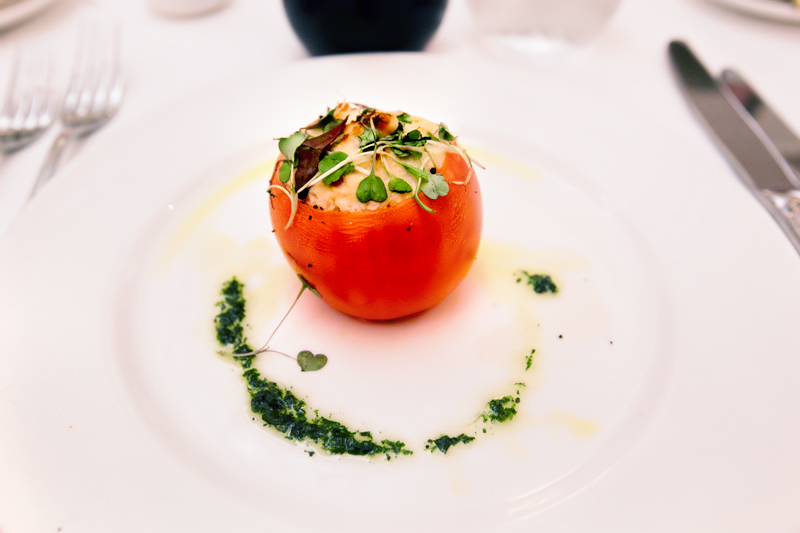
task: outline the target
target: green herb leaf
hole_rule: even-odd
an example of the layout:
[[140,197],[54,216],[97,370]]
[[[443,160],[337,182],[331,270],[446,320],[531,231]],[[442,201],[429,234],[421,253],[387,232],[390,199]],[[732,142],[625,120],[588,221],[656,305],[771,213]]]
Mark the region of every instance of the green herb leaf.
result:
[[[420,189],[425,195],[431,199],[435,199],[441,196],[446,196],[449,191],[449,186],[442,175],[436,174],[432,174],[426,169],[421,169],[402,163],[400,164],[412,175],[420,181]],[[419,204],[429,212],[433,212],[433,210],[427,207],[415,196]]]
[[303,288],[308,290],[318,297],[322,298],[321,297],[320,293],[305,279],[302,275],[298,274],[298,278],[299,278],[303,286]]
[[455,140],[455,138],[449,131],[444,123],[440,123],[440,126],[438,132],[438,136],[441,140],[451,142]]
[[425,145],[428,141],[433,139],[428,133],[424,134],[419,130],[412,130],[402,137],[401,144],[411,146],[420,146]]
[[282,183],[288,182],[291,176],[291,165],[290,161],[284,160],[280,168],[279,173],[279,178]]
[[[332,152],[319,161],[318,173],[323,174],[345,160],[348,156],[343,152]],[[323,179],[323,183],[329,185],[339,180],[343,175],[353,171],[355,166],[351,163],[348,163]]]
[[411,123],[411,119],[409,115],[405,112],[403,112],[403,113],[397,116],[398,121],[404,123]]
[[[423,170],[403,163],[400,163],[406,171],[420,181],[420,184],[423,185],[427,183],[431,175],[427,170]],[[421,208],[430,213],[434,213],[435,211],[424,204],[420,199],[418,195],[418,191],[415,191],[413,196]]]
[[335,119],[328,123],[323,127],[323,133],[327,132],[336,127],[344,121],[341,119]]
[[366,203],[370,201],[382,202],[386,200],[388,195],[385,185],[381,179],[373,173],[362,180],[357,188],[356,195],[359,201],[363,203]]
[[363,147],[375,143],[379,139],[379,135],[377,131],[373,128],[369,126],[364,126],[364,132],[357,137],[360,139],[360,146]]
[[449,185],[441,174],[432,174],[428,173],[429,179],[421,185],[420,190],[431,199],[436,199],[441,196],[446,196],[449,191]]
[[402,163],[401,164],[406,171],[417,179],[423,181],[423,182],[427,181],[430,177],[430,173],[426,170],[421,169]]
[[391,149],[395,155],[396,155],[400,158],[407,158],[420,159],[422,154],[423,153],[413,150],[408,150],[396,147],[397,146],[391,146]]
[[406,134],[403,138],[403,143],[406,144],[414,143],[414,142],[422,140],[423,137],[421,132],[418,130],[412,130]]
[[322,369],[327,364],[328,358],[323,354],[314,354],[310,351],[304,351],[299,352],[297,360],[302,372],[316,371]]
[[294,161],[295,152],[300,145],[308,138],[307,134],[298,131],[287,137],[279,139],[279,149],[286,159],[290,161]]
[[389,181],[388,186],[388,190],[398,193],[408,193],[413,191],[412,187],[404,180],[400,178],[395,177]]

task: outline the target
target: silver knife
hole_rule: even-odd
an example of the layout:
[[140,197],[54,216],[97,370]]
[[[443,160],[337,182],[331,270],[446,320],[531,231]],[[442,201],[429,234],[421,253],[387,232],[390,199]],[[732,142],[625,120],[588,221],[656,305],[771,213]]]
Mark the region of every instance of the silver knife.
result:
[[720,76],[720,83],[723,94],[744,107],[749,114],[758,124],[761,129],[793,170],[797,179],[795,183],[800,187],[800,139],[740,75],[731,69],[725,69]]
[[791,168],[752,117],[740,106],[734,106],[725,96],[716,82],[686,44],[680,41],[674,41],[669,44],[669,55],[680,85],[686,98],[742,181],[770,213],[789,239],[796,250],[800,254],[800,187],[796,184],[797,178]]

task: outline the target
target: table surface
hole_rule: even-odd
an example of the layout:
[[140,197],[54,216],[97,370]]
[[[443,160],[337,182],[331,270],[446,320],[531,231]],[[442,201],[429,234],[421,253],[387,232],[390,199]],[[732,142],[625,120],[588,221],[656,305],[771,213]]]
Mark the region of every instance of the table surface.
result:
[[[713,171],[733,173],[688,108],[675,83],[667,58],[667,43],[676,37],[688,41],[713,72],[733,66],[751,82],[794,129],[800,131],[800,60],[800,25],[781,24],[749,17],[717,7],[706,0],[625,0],[602,35],[585,47],[557,57],[517,58],[493,58],[521,68],[553,73],[583,85],[638,114],[700,150],[707,151],[716,167]],[[278,71],[286,65],[309,57],[291,30],[280,1],[234,0],[223,10],[197,18],[166,18],[153,13],[145,0],[58,0],[47,11],[23,25],[0,32],[0,74],[9,71],[15,46],[29,42],[49,43],[58,55],[61,80],[66,78],[76,36],[83,20],[98,17],[117,21],[121,30],[127,87],[126,99],[117,117],[96,134],[73,146],[64,165],[97,139],[151,115],[193,90],[250,72]],[[26,207],[27,199],[50,144],[59,131],[56,126],[33,145],[11,156],[0,156],[0,240]],[[465,0],[450,0],[443,24],[427,49],[427,53],[468,57],[488,56]],[[0,91],[6,81],[0,76]]]
[[[764,21],[722,9],[703,0],[625,0],[607,28],[588,46],[556,58],[495,58],[526,68],[555,72],[592,86],[593,90],[634,109],[684,139],[709,151],[715,148],[697,124],[677,90],[667,61],[666,46],[671,39],[680,38],[690,42],[707,66],[715,71],[730,65],[745,75],[794,128],[800,130],[800,99],[796,98],[800,80],[800,26]],[[19,43],[46,43],[56,51],[60,67],[60,79],[65,80],[75,40],[82,20],[96,18],[115,20],[121,27],[124,66],[127,80],[127,95],[119,115],[101,131],[82,142],[86,144],[148,114],[196,88],[247,72],[279,69],[281,65],[303,60],[308,56],[288,24],[281,1],[235,0],[218,12],[195,18],[165,18],[154,13],[145,0],[57,0],[54,5],[35,19],[0,34],[0,73],[9,71],[14,49]],[[24,207],[41,164],[58,128],[53,126],[37,143],[12,156],[0,156],[0,237],[7,231]],[[427,49],[428,53],[487,56],[465,0],[451,0],[441,27]],[[77,143],[68,153],[66,162],[84,147]]]

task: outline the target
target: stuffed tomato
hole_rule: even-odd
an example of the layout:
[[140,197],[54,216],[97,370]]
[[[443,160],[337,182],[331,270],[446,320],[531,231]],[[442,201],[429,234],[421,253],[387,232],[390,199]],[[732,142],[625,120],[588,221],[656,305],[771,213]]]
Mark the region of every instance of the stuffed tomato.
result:
[[390,113],[352,104],[340,104],[314,123],[279,141],[281,155],[269,185],[271,218],[276,238],[289,263],[332,307],[348,315],[371,320],[385,320],[403,317],[431,308],[452,292],[465,277],[477,255],[482,227],[481,193],[471,160],[445,126],[403,113]]

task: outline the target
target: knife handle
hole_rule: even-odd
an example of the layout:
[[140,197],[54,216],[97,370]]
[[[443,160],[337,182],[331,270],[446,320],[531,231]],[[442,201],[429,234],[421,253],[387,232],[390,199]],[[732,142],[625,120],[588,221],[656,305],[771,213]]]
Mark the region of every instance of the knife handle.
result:
[[762,195],[771,202],[770,211],[798,252],[800,253],[800,191],[790,191],[782,193],[778,193],[766,190],[762,190]]

